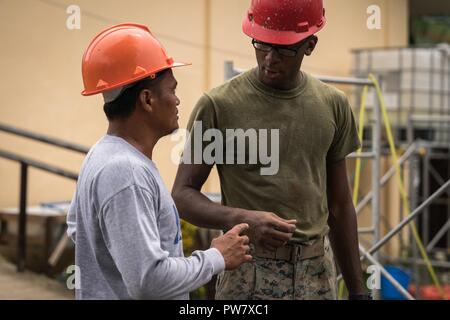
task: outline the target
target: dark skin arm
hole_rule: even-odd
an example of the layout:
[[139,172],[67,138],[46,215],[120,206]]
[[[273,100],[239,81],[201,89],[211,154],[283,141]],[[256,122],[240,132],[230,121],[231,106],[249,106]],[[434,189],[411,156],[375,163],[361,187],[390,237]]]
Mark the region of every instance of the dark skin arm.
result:
[[212,166],[204,164],[180,164],[177,173],[172,192],[172,196],[175,202],[181,217],[192,224],[205,228],[227,230],[231,229],[235,225],[241,223],[246,223],[250,226],[246,233],[249,238],[251,243],[261,246],[267,249],[272,250],[283,245],[290,240],[295,230],[295,226],[296,220],[285,220],[270,212],[247,210],[225,206],[215,203],[210,200],[200,192],[202,187],[210,173]]
[[347,175],[345,159],[335,163],[327,164],[327,191],[329,211],[330,211],[328,222],[330,229],[329,235],[332,248],[343,275],[343,277],[350,294],[366,294],[363,282],[361,265],[359,255],[357,225],[356,214],[352,200]]

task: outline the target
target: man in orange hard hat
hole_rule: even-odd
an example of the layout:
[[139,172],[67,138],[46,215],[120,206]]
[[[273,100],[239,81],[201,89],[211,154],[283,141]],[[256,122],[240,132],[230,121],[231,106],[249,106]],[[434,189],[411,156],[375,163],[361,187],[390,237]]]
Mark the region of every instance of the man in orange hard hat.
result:
[[68,233],[75,242],[76,282],[76,299],[187,299],[189,292],[205,284],[216,274],[226,269],[232,269],[251,259],[248,253],[248,237],[239,235],[249,227],[245,224],[239,224],[224,236],[214,239],[209,250],[195,252],[188,258],[183,258],[180,224],[177,209],[159,174],[158,169],[152,159],[153,148],[160,138],[171,133],[178,128],[178,106],[180,102],[175,93],[177,83],[170,69],[187,64],[174,62],[166,53],[163,47],[145,26],[134,24],[121,24],[104,30],[93,39],[86,50],[82,62],[84,88],[83,95],[102,93],[105,101],[104,108],[109,124],[107,134],[92,147],[82,165],[75,194],[68,215]]
[[[311,55],[319,39],[315,34],[327,24],[322,0],[254,0],[244,18],[242,31],[252,39],[258,66],[236,77],[203,95],[196,105],[188,125],[194,138],[199,127],[203,131],[217,129],[221,132],[241,128],[244,136],[226,140],[232,146],[224,157],[232,162],[216,163],[221,183],[222,205],[215,204],[201,195],[200,190],[215,163],[205,162],[195,164],[185,161],[179,167],[172,194],[183,218],[201,226],[226,230],[236,223],[248,222],[253,261],[234,270],[221,273],[218,277],[216,299],[336,299],[336,273],[330,241],[352,299],[366,299],[359,256],[356,216],[348,185],[345,157],[360,146],[353,114],[344,93],[319,81],[312,76],[300,70],[304,56]],[[267,147],[261,139],[256,143],[246,144],[242,154],[248,162],[234,164],[236,140],[246,141],[256,132],[269,132],[266,130],[279,130],[272,137],[272,144]],[[263,175],[261,169],[266,164],[260,153],[258,162],[251,162],[255,145],[271,150],[279,155],[279,165],[273,174]]]

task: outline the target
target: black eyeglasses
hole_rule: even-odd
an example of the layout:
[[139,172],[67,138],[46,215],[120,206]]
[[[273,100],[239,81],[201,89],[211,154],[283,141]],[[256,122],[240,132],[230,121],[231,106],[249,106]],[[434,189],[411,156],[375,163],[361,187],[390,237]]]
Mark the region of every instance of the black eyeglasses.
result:
[[283,56],[290,57],[295,57],[297,54],[300,48],[304,43],[305,42],[303,42],[295,48],[291,48],[283,46],[276,45],[258,41],[259,40],[252,39],[252,44],[255,49],[265,52],[269,52],[273,49],[279,54]]

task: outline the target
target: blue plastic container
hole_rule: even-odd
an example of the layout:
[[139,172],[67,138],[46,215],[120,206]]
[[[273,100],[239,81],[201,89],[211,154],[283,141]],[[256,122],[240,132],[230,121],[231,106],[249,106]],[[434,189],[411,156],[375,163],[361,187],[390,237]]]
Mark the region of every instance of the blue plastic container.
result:
[[[381,293],[382,299],[389,300],[407,300],[382,274],[381,279]],[[399,268],[394,266],[387,265],[385,268],[388,273],[395,279],[399,282],[399,284],[407,290],[410,282],[410,275],[406,272]]]

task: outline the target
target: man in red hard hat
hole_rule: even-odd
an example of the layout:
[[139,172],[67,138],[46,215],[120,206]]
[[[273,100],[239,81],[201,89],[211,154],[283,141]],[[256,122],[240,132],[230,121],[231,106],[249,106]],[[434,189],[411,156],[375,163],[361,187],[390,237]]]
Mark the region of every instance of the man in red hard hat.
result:
[[83,163],[68,216],[68,233],[75,242],[76,282],[76,299],[189,299],[188,293],[210,281],[212,276],[226,269],[232,269],[252,258],[248,254],[248,237],[239,235],[249,227],[245,224],[236,225],[227,234],[212,241],[211,248],[205,251],[197,251],[187,258],[183,258],[180,224],[177,209],[152,159],[153,148],[160,138],[171,133],[178,128],[178,106],[180,102],[175,93],[177,83],[171,69],[186,64],[174,62],[147,27],[135,24],[122,24],[105,29],[91,41],[83,56],[82,69],[84,86],[83,95],[102,93],[105,101],[104,110],[109,122],[107,134],[92,147]]
[[[236,77],[203,95],[196,105],[188,125],[192,137],[196,137],[196,130],[201,130],[200,134],[216,128],[221,132],[239,128],[245,133],[243,138],[238,136],[234,140],[245,141],[260,132],[274,131],[269,148],[279,156],[279,164],[271,174],[263,174],[261,170],[266,164],[259,153],[258,162],[232,163],[236,157],[233,139],[223,138],[234,148],[225,148],[227,163],[215,161],[221,182],[222,205],[216,204],[201,195],[200,191],[214,164],[209,161],[193,164],[185,160],[179,167],[172,194],[183,218],[201,226],[226,230],[236,223],[247,222],[250,227],[248,231],[254,260],[250,263],[218,275],[216,299],[336,299],[336,272],[330,242],[344,277],[351,299],[364,299],[369,297],[365,294],[359,257],[356,216],[348,185],[345,157],[360,146],[353,114],[344,93],[319,81],[312,76],[300,70],[304,56],[311,55],[319,39],[315,34],[327,24],[322,0],[254,0],[244,18],[242,31],[252,39],[258,66]],[[258,143],[246,144],[243,153],[247,161],[254,156],[254,145],[265,147],[260,134]]]

